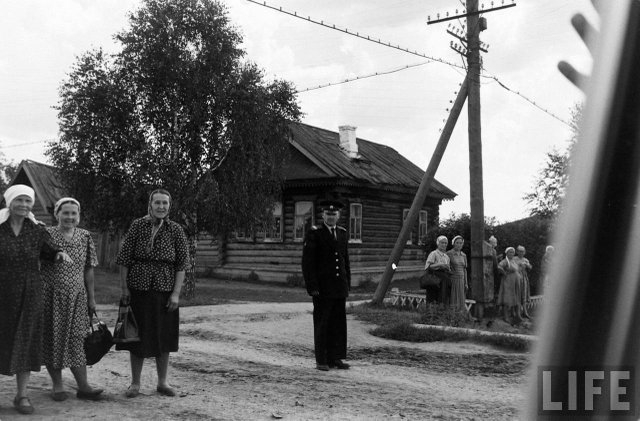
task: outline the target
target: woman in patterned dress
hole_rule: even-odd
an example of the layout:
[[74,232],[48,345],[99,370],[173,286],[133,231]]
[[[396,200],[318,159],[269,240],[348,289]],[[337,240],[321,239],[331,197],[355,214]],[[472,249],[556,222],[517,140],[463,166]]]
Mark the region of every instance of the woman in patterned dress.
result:
[[527,310],[527,306],[530,302],[530,283],[527,272],[532,269],[532,266],[528,259],[525,257],[526,250],[524,246],[519,245],[516,249],[516,255],[514,259],[518,265],[521,277],[521,303],[522,317],[530,320],[530,316]]
[[132,381],[126,393],[127,398],[139,395],[141,374],[144,358],[155,357],[158,380],[156,391],[162,395],[175,397],[175,392],[167,382],[169,353],[178,351],[179,298],[184,279],[188,258],[188,248],[185,234],[181,226],[168,218],[171,202],[171,195],[166,190],[160,189],[152,192],[149,198],[148,214],[144,217],[134,220],[128,231],[116,261],[121,267],[122,302],[130,302],[139,330],[140,342],[116,344],[116,350],[128,350],[130,354]]
[[73,263],[69,263],[53,265],[45,263],[42,267],[44,298],[44,316],[43,359],[53,383],[52,399],[62,401],[68,398],[62,382],[62,369],[69,367],[78,385],[77,398],[88,400],[98,400],[103,389],[93,389],[87,381],[86,358],[83,345],[85,337],[89,329],[89,316],[95,312],[94,285],[94,268],[98,263],[94,244],[89,232],[76,227],[80,220],[80,203],[72,198],[66,197],[59,200],[54,206],[54,215],[58,221],[58,226],[47,228],[53,240],[72,257]]
[[450,259],[450,264],[452,272],[451,279],[451,296],[450,300],[451,306],[460,310],[465,310],[466,297],[465,293],[468,288],[467,273],[467,259],[466,255],[462,250],[464,240],[462,236],[458,235],[452,240],[453,248],[448,251],[447,254]]
[[522,320],[520,316],[521,298],[521,277],[518,265],[514,259],[516,250],[512,247],[508,247],[505,251],[505,258],[499,263],[498,268],[503,275],[498,297],[498,304],[503,307],[503,317],[506,322],[512,324],[519,324]]
[[426,298],[427,302],[438,302],[444,304],[448,304],[451,290],[450,277],[451,272],[450,263],[450,259],[446,252],[448,244],[448,240],[446,236],[442,235],[436,239],[437,248],[428,255],[425,265],[425,271],[431,270],[441,278],[440,286],[431,286],[426,289]]
[[45,228],[39,225],[31,212],[35,199],[34,189],[25,185],[16,184],[6,190],[4,197],[7,208],[0,210],[0,292],[0,330],[2,337],[0,344],[0,374],[12,376],[16,375],[17,393],[13,403],[18,412],[29,415],[34,409],[27,395],[27,386],[31,371],[40,371],[42,350],[42,287],[40,275],[40,260],[71,262],[70,257],[54,244]]

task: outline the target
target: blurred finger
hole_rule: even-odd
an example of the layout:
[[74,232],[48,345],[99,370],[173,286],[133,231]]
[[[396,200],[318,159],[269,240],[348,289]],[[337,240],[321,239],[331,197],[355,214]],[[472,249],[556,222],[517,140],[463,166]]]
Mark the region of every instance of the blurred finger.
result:
[[604,2],[603,0],[591,0],[591,2],[598,13],[601,13],[602,11],[603,6]]
[[588,77],[575,69],[570,63],[561,60],[558,64],[558,68],[561,73],[570,81],[577,87],[583,91],[587,81]]
[[595,41],[597,40],[599,33],[587,20],[582,14],[577,14],[572,17],[571,21],[572,25],[587,47],[592,55],[593,55],[595,48]]

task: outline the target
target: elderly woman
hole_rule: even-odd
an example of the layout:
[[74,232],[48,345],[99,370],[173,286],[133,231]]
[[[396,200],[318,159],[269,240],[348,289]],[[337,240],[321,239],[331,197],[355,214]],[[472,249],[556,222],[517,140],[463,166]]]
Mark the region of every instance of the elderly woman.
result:
[[466,297],[466,290],[468,289],[467,270],[467,259],[466,255],[462,250],[464,240],[462,236],[458,235],[452,240],[453,248],[448,251],[447,254],[450,260],[450,266],[452,271],[451,278],[451,292],[450,303],[452,307],[462,310],[465,310]]
[[0,375],[16,375],[17,385],[17,393],[13,402],[15,408],[22,414],[30,414],[35,410],[27,396],[27,386],[31,371],[40,371],[42,350],[42,328],[43,300],[40,273],[40,260],[72,262],[70,257],[55,245],[46,229],[39,225],[31,212],[35,199],[34,190],[29,186],[17,184],[7,189],[4,196],[7,208],[0,210],[0,292],[0,330],[2,337],[0,344]]
[[132,398],[138,395],[140,390],[140,380],[144,359],[155,356],[157,373],[157,392],[166,396],[175,396],[175,392],[167,382],[169,353],[178,351],[179,298],[184,279],[188,258],[187,239],[180,225],[168,218],[171,202],[171,195],[166,190],[158,189],[149,194],[148,215],[134,221],[129,229],[116,261],[121,267],[122,301],[130,302],[139,330],[140,342],[117,344],[116,349],[130,351],[132,380],[125,396]]
[[541,288],[541,293],[544,294],[548,286],[549,277],[548,273],[550,268],[552,258],[554,251],[554,247],[551,245],[547,245],[542,259],[541,266],[541,274],[542,282],[540,286]]
[[425,265],[425,271],[430,271],[440,277],[441,281],[439,287],[435,286],[428,287],[426,291],[427,302],[436,302],[448,304],[451,290],[450,276],[451,272],[450,263],[450,259],[446,252],[448,244],[448,240],[446,236],[442,235],[436,239],[437,248],[428,255]]
[[95,247],[90,232],[76,227],[80,221],[80,203],[75,199],[66,197],[61,199],[55,204],[54,213],[59,225],[47,229],[53,240],[73,259],[72,263],[55,264],[46,263],[42,264],[42,274],[44,297],[44,314],[43,359],[52,380],[53,386],[52,398],[57,401],[64,401],[68,396],[63,387],[61,369],[69,367],[78,385],[77,398],[87,400],[99,400],[103,389],[92,389],[87,380],[86,359],[83,343],[89,328],[89,315],[95,313],[94,284],[94,267],[98,265]]
[[519,324],[522,320],[520,316],[521,298],[521,277],[518,265],[514,259],[516,250],[512,247],[508,247],[505,251],[505,258],[499,263],[498,267],[503,276],[498,296],[498,304],[503,307],[503,317],[506,322],[512,324]]
[[526,250],[524,246],[519,245],[516,249],[516,255],[514,259],[519,268],[521,279],[521,307],[522,315],[524,318],[531,319],[527,311],[527,306],[530,301],[530,283],[528,275],[528,271],[532,269],[533,267],[529,261],[525,256]]

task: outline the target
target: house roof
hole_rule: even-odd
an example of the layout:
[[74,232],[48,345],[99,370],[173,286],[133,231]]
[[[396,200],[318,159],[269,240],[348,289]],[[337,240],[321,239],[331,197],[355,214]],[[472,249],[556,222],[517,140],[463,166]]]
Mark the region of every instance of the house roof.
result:
[[57,176],[55,167],[45,164],[30,160],[23,160],[20,164],[14,178],[10,184],[25,184],[30,186],[35,190],[36,199],[42,206],[46,210],[52,212],[56,202],[62,197],[66,196],[65,191]]
[[[356,140],[358,147],[358,158],[354,159],[348,157],[340,147],[340,136],[338,132],[331,131],[301,123],[290,122],[290,144],[314,165],[301,166],[300,159],[284,171],[286,181],[316,178],[335,179],[377,185],[392,189],[397,188],[418,189],[425,172],[399,153],[393,148],[359,138]],[[430,196],[438,196],[444,199],[453,199],[457,194],[441,183],[434,179],[430,189]]]

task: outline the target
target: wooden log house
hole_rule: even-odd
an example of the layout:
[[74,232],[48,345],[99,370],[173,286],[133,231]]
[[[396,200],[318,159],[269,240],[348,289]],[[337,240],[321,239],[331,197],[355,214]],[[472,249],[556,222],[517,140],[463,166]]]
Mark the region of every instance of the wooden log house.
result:
[[[286,281],[289,276],[301,276],[302,245],[305,233],[313,224],[322,224],[322,214],[318,204],[325,199],[339,200],[345,205],[339,223],[349,231],[352,282],[355,286],[364,280],[377,281],[383,270],[424,173],[423,171],[392,148],[356,137],[355,126],[342,126],[335,132],[300,123],[290,123],[290,152],[288,162],[284,169],[284,183],[281,201],[274,206],[272,223],[265,227],[252,227],[237,230],[230,238],[213,242],[209,238],[199,242],[198,268],[220,277],[245,277],[253,272],[260,280]],[[452,200],[457,194],[434,179],[429,195],[422,208],[419,221],[414,228],[396,272],[396,278],[418,276],[426,258],[422,244],[428,228],[438,223],[439,207],[443,200]]]
[[[226,278],[245,278],[253,272],[260,280],[286,282],[289,276],[301,277],[301,258],[304,235],[312,225],[322,223],[322,215],[318,203],[326,199],[340,200],[345,205],[339,223],[349,231],[352,280],[354,286],[367,279],[376,281],[383,270],[424,173],[423,171],[392,148],[356,137],[355,126],[341,126],[338,133],[300,123],[290,123],[289,158],[284,170],[284,183],[281,200],[272,209],[273,218],[268,226],[238,229],[228,238],[213,240],[209,235],[202,235],[198,243],[196,266],[198,273]],[[422,208],[419,221],[414,228],[396,272],[396,278],[417,276],[424,264],[425,256],[422,243],[428,228],[438,224],[439,207],[443,200],[452,200],[456,194],[434,179],[429,195]],[[55,202],[66,194],[56,176],[54,167],[26,159],[20,165],[12,184],[20,183],[32,186],[37,194],[33,213],[49,226],[56,223],[52,213]],[[93,230],[100,266],[113,268],[121,238]]]

